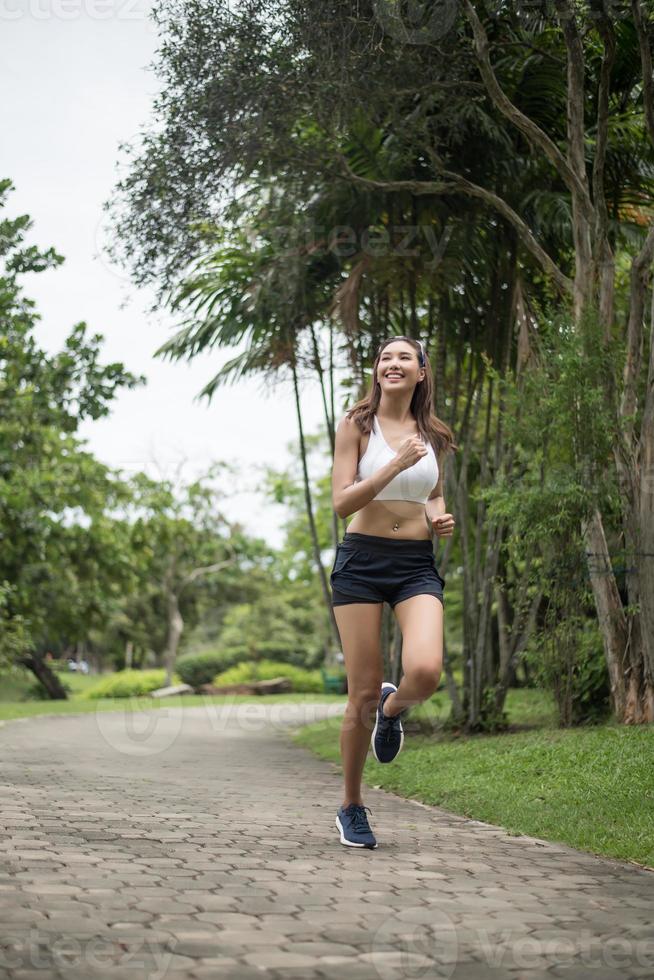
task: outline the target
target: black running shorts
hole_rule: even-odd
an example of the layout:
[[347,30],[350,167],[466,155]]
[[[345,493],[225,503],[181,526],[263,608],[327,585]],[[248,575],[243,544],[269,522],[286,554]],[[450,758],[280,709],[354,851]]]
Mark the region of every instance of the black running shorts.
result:
[[446,581],[439,575],[435,562],[431,540],[397,539],[346,531],[342,542],[338,544],[330,578],[333,606],[359,602],[368,603],[380,603],[386,601],[392,608],[398,602],[417,594],[434,594],[444,606],[443,592]]

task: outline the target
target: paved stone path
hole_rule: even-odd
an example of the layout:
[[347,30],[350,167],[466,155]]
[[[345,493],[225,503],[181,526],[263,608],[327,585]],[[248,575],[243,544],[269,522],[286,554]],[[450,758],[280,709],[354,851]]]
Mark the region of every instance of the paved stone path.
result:
[[599,859],[562,846],[507,835],[503,830],[371,789],[365,794],[380,847],[372,851],[342,847],[333,819],[342,794],[340,772],[292,742],[288,728],[321,717],[332,717],[336,737],[343,705],[264,704],[141,711],[30,719],[0,726],[0,980],[135,978],[151,980],[190,978],[424,978],[543,980],[614,980],[654,976],[654,874],[620,862]]

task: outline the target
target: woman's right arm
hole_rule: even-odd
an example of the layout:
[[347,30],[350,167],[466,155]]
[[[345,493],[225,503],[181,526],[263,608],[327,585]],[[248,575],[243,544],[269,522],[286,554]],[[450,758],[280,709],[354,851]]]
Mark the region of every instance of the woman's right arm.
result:
[[336,428],[334,458],[332,474],[332,499],[334,509],[338,516],[343,519],[360,510],[367,504],[403,469],[397,456],[379,469],[368,478],[355,483],[358,464],[358,454],[360,442],[360,430],[354,421],[344,416]]

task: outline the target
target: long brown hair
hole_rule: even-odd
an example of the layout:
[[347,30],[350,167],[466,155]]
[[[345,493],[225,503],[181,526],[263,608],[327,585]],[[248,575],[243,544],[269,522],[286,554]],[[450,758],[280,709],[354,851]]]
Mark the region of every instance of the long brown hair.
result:
[[368,393],[346,412],[346,417],[354,419],[362,433],[369,433],[372,428],[372,420],[380,403],[382,391],[377,378],[377,370],[381,355],[387,345],[398,340],[405,341],[414,348],[420,366],[425,368],[425,378],[416,384],[410,404],[410,409],[417,423],[418,429],[423,438],[431,443],[436,454],[458,450],[451,428],[432,412],[434,384],[430,363],[426,355],[422,364],[423,351],[420,344],[412,338],[403,335],[388,338],[380,344],[372,366],[372,382]]

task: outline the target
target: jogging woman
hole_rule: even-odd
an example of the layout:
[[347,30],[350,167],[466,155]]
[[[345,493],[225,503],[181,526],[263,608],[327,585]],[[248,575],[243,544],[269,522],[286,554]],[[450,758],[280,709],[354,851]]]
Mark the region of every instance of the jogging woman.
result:
[[[378,762],[390,763],[402,749],[404,734],[401,719],[407,708],[428,699],[438,686],[442,667],[445,580],[439,575],[433,553],[433,536],[452,536],[455,520],[445,509],[442,484],[442,466],[447,451],[457,450],[451,429],[432,413],[433,387],[431,370],[420,342],[404,336],[385,339],[375,356],[370,392],[347,412],[336,429],[332,484],[333,507],[341,519],[355,514],[337,548],[331,576],[332,603],[343,647],[348,686],[348,699],[339,741],[345,780],[343,803],[335,817],[342,845],[373,848],[378,845],[369,824],[361,793],[361,779],[369,744]],[[402,676],[399,687],[383,679],[380,640],[381,618],[384,600],[392,607],[402,634]]]

